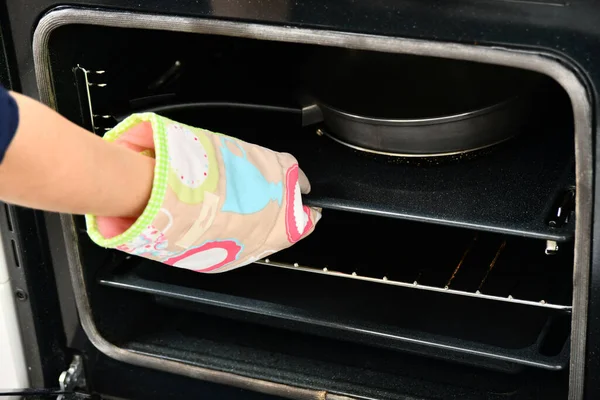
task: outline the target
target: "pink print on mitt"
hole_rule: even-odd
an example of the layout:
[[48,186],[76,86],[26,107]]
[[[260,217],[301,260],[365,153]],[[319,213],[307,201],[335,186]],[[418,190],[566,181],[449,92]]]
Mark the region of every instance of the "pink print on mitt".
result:
[[197,247],[188,250],[174,257],[168,259],[164,261],[165,264],[198,272],[210,272],[218,269],[236,260],[244,247],[234,240],[223,240],[221,241],[213,241],[207,242]]
[[307,233],[312,229],[313,225],[309,206],[303,206],[299,181],[299,166],[295,164],[289,168],[286,174],[286,208],[285,213],[286,231],[289,242],[294,243],[298,241]]

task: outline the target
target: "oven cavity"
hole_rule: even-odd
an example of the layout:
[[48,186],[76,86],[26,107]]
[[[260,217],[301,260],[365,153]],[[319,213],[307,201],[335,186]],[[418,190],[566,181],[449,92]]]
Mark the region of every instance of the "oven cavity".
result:
[[427,376],[428,366],[417,367],[420,357],[435,360],[435,367],[452,377],[456,365],[490,374],[481,384],[459,379],[445,385],[475,387],[487,393],[515,393],[525,386],[547,381],[550,375],[563,390],[568,369],[574,264],[575,191],[573,119],[569,97],[555,81],[533,72],[471,62],[223,36],[79,25],[57,28],[50,41],[50,58],[59,112],[101,135],[133,112],[154,112],[177,121],[219,132],[295,156],[313,185],[305,203],[323,209],[323,217],[314,233],[292,247],[237,271],[215,275],[198,274],[98,248],[86,236],[82,219],[76,219],[79,252],[97,326],[109,341],[131,351],[224,371],[235,370],[243,375],[303,386],[333,387],[340,393],[398,398],[393,376]]

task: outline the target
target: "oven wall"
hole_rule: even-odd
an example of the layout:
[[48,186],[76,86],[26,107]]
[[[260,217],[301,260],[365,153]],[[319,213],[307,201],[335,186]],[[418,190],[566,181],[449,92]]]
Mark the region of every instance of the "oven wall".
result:
[[[409,1],[386,0],[326,1],[313,0],[257,2],[248,6],[239,6],[237,2],[222,0],[164,2],[160,0],[148,0],[143,2],[124,0],[102,0],[98,1],[72,1],[68,4],[74,4],[149,12],[233,19],[346,31],[477,44],[494,45],[539,49],[560,55],[578,67],[593,96],[597,97],[600,84],[600,53],[597,49],[600,37],[600,26],[597,22],[600,11],[600,3],[591,0],[566,2],[554,1],[519,2],[496,0]],[[32,33],[39,17],[46,11],[62,3],[50,0],[32,0],[27,2],[9,1],[8,5],[19,73],[24,93],[35,97],[37,93],[31,46]],[[589,303],[586,398],[600,398],[599,370],[600,364],[600,335],[600,247],[594,242]],[[600,219],[594,216],[593,231],[600,230]],[[594,209],[600,206],[600,202],[595,202]],[[594,104],[596,114],[598,105]]]

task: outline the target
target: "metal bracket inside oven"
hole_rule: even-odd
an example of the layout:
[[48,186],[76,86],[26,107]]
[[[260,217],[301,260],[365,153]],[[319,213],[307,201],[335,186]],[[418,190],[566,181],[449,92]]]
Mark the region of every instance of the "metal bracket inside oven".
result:
[[[91,91],[90,88],[104,88],[108,86],[108,83],[102,78],[106,75],[106,70],[89,70],[78,64],[73,70],[78,88],[80,92],[80,97],[84,97],[82,103],[88,105],[89,116],[84,119],[94,133],[103,133],[111,129],[110,127],[102,125],[107,121],[114,120],[113,116],[108,114],[96,114],[94,110]],[[89,76],[93,76],[92,80]]]
[[59,383],[62,391],[71,391],[76,388],[80,388],[85,387],[86,383],[85,375],[84,371],[83,362],[81,356],[75,355],[68,369],[62,372],[59,378]]

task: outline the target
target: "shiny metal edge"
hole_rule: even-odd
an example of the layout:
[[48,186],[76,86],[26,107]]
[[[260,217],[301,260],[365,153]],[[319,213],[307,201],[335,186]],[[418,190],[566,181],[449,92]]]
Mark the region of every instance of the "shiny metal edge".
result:
[[[579,75],[566,66],[571,63],[549,54],[504,48],[462,44],[301,28],[188,17],[86,9],[62,8],[48,13],[40,20],[33,37],[33,52],[36,76],[40,99],[51,107],[57,108],[49,58],[48,43],[52,32],[59,27],[70,24],[83,24],[127,28],[135,28],[217,35],[286,42],[333,46],[345,48],[438,57],[515,67],[542,73],[554,79],[565,89],[572,103],[575,125],[576,183],[577,190],[574,271],[573,282],[574,286],[569,391],[569,400],[583,399],[585,358],[591,247],[593,155],[591,101]],[[72,217],[64,216],[62,220],[75,295],[83,327],[92,342],[107,355],[125,362],[175,373],[269,393],[285,393],[285,397],[303,399],[326,399],[327,393],[296,388],[173,362],[168,362],[151,357],[141,357],[111,344],[100,335],[93,321],[85,288]]]
[[433,125],[443,123],[453,122],[475,117],[490,113],[503,108],[509,107],[514,103],[523,98],[523,94],[520,93],[497,103],[473,110],[455,114],[432,117],[412,119],[398,119],[382,118],[360,115],[344,111],[325,103],[319,103],[319,105],[332,111],[349,120],[361,122],[374,122],[383,125],[407,125],[411,126],[426,125]]
[[322,134],[328,138],[346,147],[362,152],[392,157],[413,158],[428,158],[456,156],[475,152],[489,148],[505,142],[513,138],[516,135],[512,135],[501,140],[479,147],[461,151],[457,151],[440,153],[430,153],[432,154],[422,153],[415,154],[407,153],[401,153],[387,152],[366,148],[346,142],[330,133],[324,129],[319,129]]

